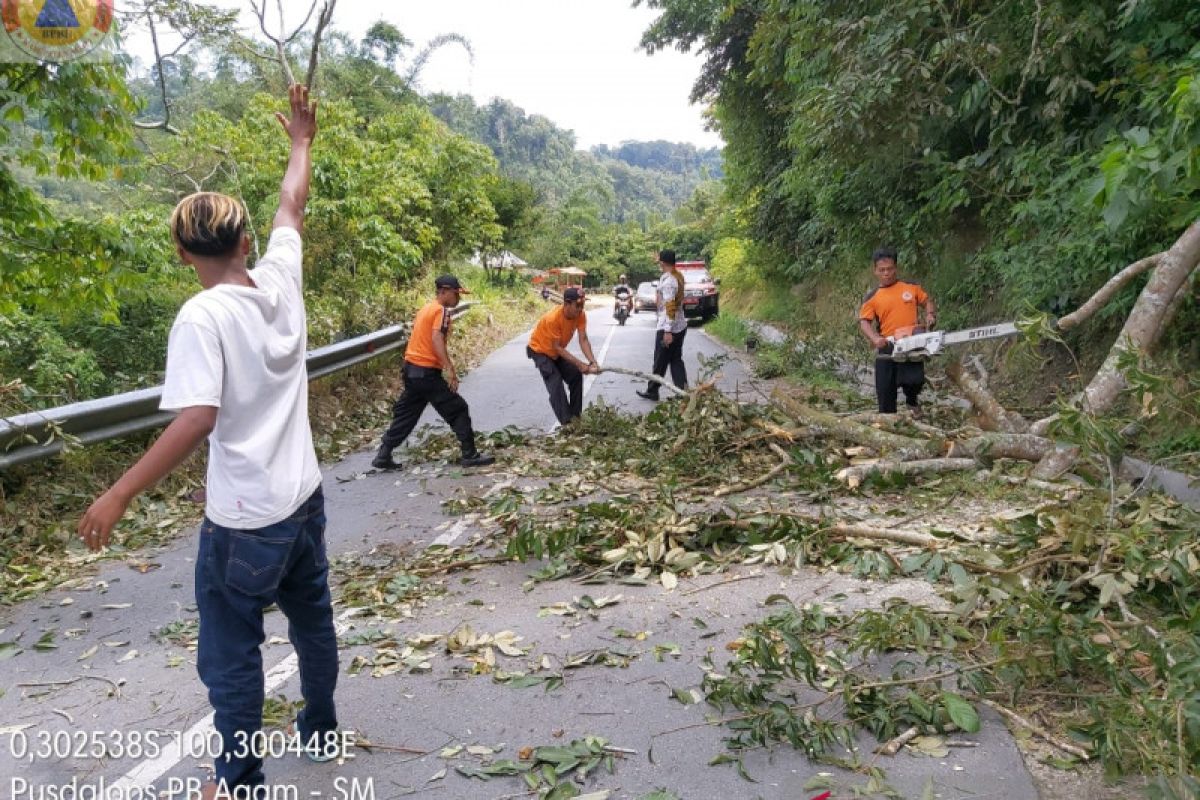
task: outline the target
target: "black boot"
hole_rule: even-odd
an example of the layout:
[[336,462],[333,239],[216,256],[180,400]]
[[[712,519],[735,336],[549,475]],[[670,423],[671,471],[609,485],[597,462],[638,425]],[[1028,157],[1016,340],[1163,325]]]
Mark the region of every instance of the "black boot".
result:
[[649,388],[645,391],[637,390],[636,393],[639,397],[656,402],[660,400],[658,391]]
[[381,446],[371,463],[372,467],[380,470],[389,471],[401,469],[403,465],[392,460],[392,448],[385,444]]
[[481,454],[477,450],[467,454],[463,454],[458,463],[464,467],[471,467],[486,466],[494,463],[495,459],[493,456]]

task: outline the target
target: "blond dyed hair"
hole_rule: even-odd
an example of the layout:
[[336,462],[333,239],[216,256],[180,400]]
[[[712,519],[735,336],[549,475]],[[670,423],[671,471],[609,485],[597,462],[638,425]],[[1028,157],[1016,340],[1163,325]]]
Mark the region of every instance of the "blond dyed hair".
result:
[[189,253],[205,256],[224,256],[232,254],[241,243],[245,234],[247,222],[247,214],[241,202],[230,196],[213,192],[198,192],[185,197],[178,203],[171,216],[170,224],[173,239],[178,246]]

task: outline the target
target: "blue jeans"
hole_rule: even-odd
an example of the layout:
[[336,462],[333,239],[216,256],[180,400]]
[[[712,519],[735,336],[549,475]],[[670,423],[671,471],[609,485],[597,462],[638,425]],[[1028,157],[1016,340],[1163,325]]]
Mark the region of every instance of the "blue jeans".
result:
[[337,641],[333,621],[324,535],[325,521],[323,493],[319,487],[288,519],[257,530],[228,529],[204,518],[196,564],[196,597],[200,620],[197,666],[214,710],[214,724],[223,741],[223,755],[215,761],[217,781],[230,788],[264,785],[263,759],[247,749],[255,733],[261,729],[264,697],[264,678],[260,646],[264,640],[263,611],[275,602],[289,620],[288,634],[298,657],[304,708],[297,720],[298,732],[305,743],[314,735],[321,737],[338,728],[333,697],[338,671]]

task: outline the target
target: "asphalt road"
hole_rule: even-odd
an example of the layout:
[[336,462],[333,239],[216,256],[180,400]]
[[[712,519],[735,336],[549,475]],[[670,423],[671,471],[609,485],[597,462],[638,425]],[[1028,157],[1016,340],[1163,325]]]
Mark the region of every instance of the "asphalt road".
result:
[[[523,333],[501,346],[462,382],[460,391],[470,405],[473,422],[478,430],[495,430],[511,425],[527,429],[548,431],[557,426],[540,375],[524,351],[530,335]],[[600,364],[651,372],[654,341],[654,314],[646,312],[631,315],[624,326],[619,326],[611,315],[611,306],[594,303],[587,308],[589,337],[594,352]],[[636,396],[635,389],[644,389],[645,385],[624,374],[603,374],[585,377],[585,406],[600,400],[625,411],[643,412],[652,407],[653,403]],[[685,337],[684,356],[690,382],[694,383],[702,370],[700,358],[711,359],[725,354],[725,348],[694,323]],[[741,362],[730,360],[722,364],[718,385],[728,393],[752,391],[747,371]],[[421,425],[443,424],[430,408],[422,419]],[[582,357],[576,340],[568,348]]]
[[[434,647],[430,672],[373,677],[346,673],[353,656],[370,653],[370,646],[344,647],[338,701],[342,724],[385,746],[342,763],[316,765],[292,756],[269,762],[274,798],[494,798],[527,796],[519,778],[469,779],[455,772],[455,763],[479,766],[482,750],[440,758],[442,747],[459,745],[496,750],[496,758],[516,758],[520,749],[596,735],[633,752],[619,760],[614,774],[598,773],[584,790],[611,789],[613,798],[638,798],[660,786],[683,798],[810,798],[820,793],[802,788],[819,773],[830,773],[846,787],[864,785],[865,778],[811,763],[791,747],[747,753],[744,762],[752,784],[730,766],[707,766],[722,750],[722,728],[703,724],[712,709],[673,700],[672,690],[697,688],[705,655],[720,665],[742,626],[763,616],[766,597],[783,592],[797,602],[816,599],[850,610],[897,596],[929,596],[920,582],[870,583],[831,573],[788,576],[741,567],[737,583],[707,575],[668,594],[661,587],[585,586],[559,581],[521,588],[534,565],[503,564],[447,579],[447,594],[410,618],[399,615],[386,626],[397,636],[449,632],[466,623],[482,634],[514,630],[530,653],[500,664],[510,670],[543,656],[559,666],[583,651],[617,649],[627,658],[624,666],[597,665],[571,671],[562,689],[519,689],[454,669],[463,663]],[[101,563],[93,572],[34,601],[0,610],[0,643],[16,642],[19,648],[0,647],[0,797],[36,800],[149,797],[147,785],[183,800],[205,775],[204,747],[211,713],[185,637],[168,638],[195,620],[192,573],[195,541],[190,536],[159,551]],[[507,479],[503,465],[476,473],[421,467],[394,475],[369,472],[369,450],[325,467],[330,558],[389,545],[463,544],[474,533],[470,520],[447,517],[440,502],[455,491],[480,489]],[[903,754],[879,763],[904,797],[920,797],[928,783],[938,798],[1028,800],[1038,795],[1003,722],[986,710],[978,745],[935,758]],[[487,431],[509,425],[548,430],[554,422],[540,377],[523,353],[524,335],[504,344],[462,382],[477,428]],[[639,313],[622,329],[602,310],[589,311],[589,334],[601,363],[647,369],[653,341],[651,316]],[[282,615],[270,613],[264,654],[269,695],[297,699],[301,691]],[[630,409],[649,409],[630,378],[609,374],[590,381],[587,397]],[[620,593],[622,600],[595,613],[561,616],[540,611],[560,601]],[[697,354],[718,355],[722,346],[693,327],[684,346],[690,372],[698,369]],[[732,361],[723,366],[719,385],[727,392],[754,392],[743,366]],[[368,629],[367,623],[339,604],[339,624],[350,634]],[[110,746],[139,738],[143,752],[119,756]]]

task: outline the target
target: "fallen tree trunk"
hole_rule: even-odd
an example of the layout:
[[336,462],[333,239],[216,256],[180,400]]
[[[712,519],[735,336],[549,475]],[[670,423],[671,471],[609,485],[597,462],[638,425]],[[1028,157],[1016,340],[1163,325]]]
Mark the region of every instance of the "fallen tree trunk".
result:
[[880,430],[839,417],[832,413],[811,407],[777,391],[772,394],[772,400],[786,415],[808,427],[814,433],[870,447],[878,452],[890,454],[895,461],[906,461],[922,458],[932,458],[941,455],[942,445],[940,441],[916,439]]
[[1038,462],[1054,449],[1055,444],[1052,440],[1031,434],[1005,433],[990,433],[962,441],[953,442],[947,454],[948,458],[970,458],[981,459],[1010,458],[1027,461]]
[[1162,334],[1176,297],[1200,261],[1200,220],[1194,222],[1162,256],[1142,291],[1102,365],[1083,392],[1082,405],[1088,413],[1101,414],[1110,410],[1127,385],[1125,377],[1118,365],[1125,352],[1133,351],[1140,357],[1153,350]]
[[1075,311],[1059,319],[1056,324],[1059,330],[1068,331],[1078,326],[1094,315],[1101,308],[1111,300],[1114,295],[1135,277],[1159,265],[1165,253],[1160,252],[1129,265],[1115,275],[1090,298]]
[[945,431],[938,427],[921,422],[900,414],[887,414],[876,412],[863,412],[847,416],[846,419],[868,425],[877,425],[887,428],[895,433],[898,427],[906,426],[933,437],[941,438],[945,436]]
[[946,373],[983,417],[981,426],[986,430],[1017,434],[1028,433],[1030,427],[1029,422],[1019,415],[1003,407],[982,383],[969,374],[960,360],[953,360],[946,364]]
[[904,475],[927,474],[934,474],[978,469],[979,463],[973,458],[937,458],[932,459],[905,461],[881,461],[870,464],[855,465],[841,469],[835,475],[836,479],[846,483],[852,487],[856,486],[872,474],[900,474]]
[[1075,464],[1078,459],[1080,451],[1078,446],[1062,443],[1056,443],[1053,449],[1047,452],[1031,472],[1031,477],[1038,480],[1051,480],[1059,477],[1070,470]]

